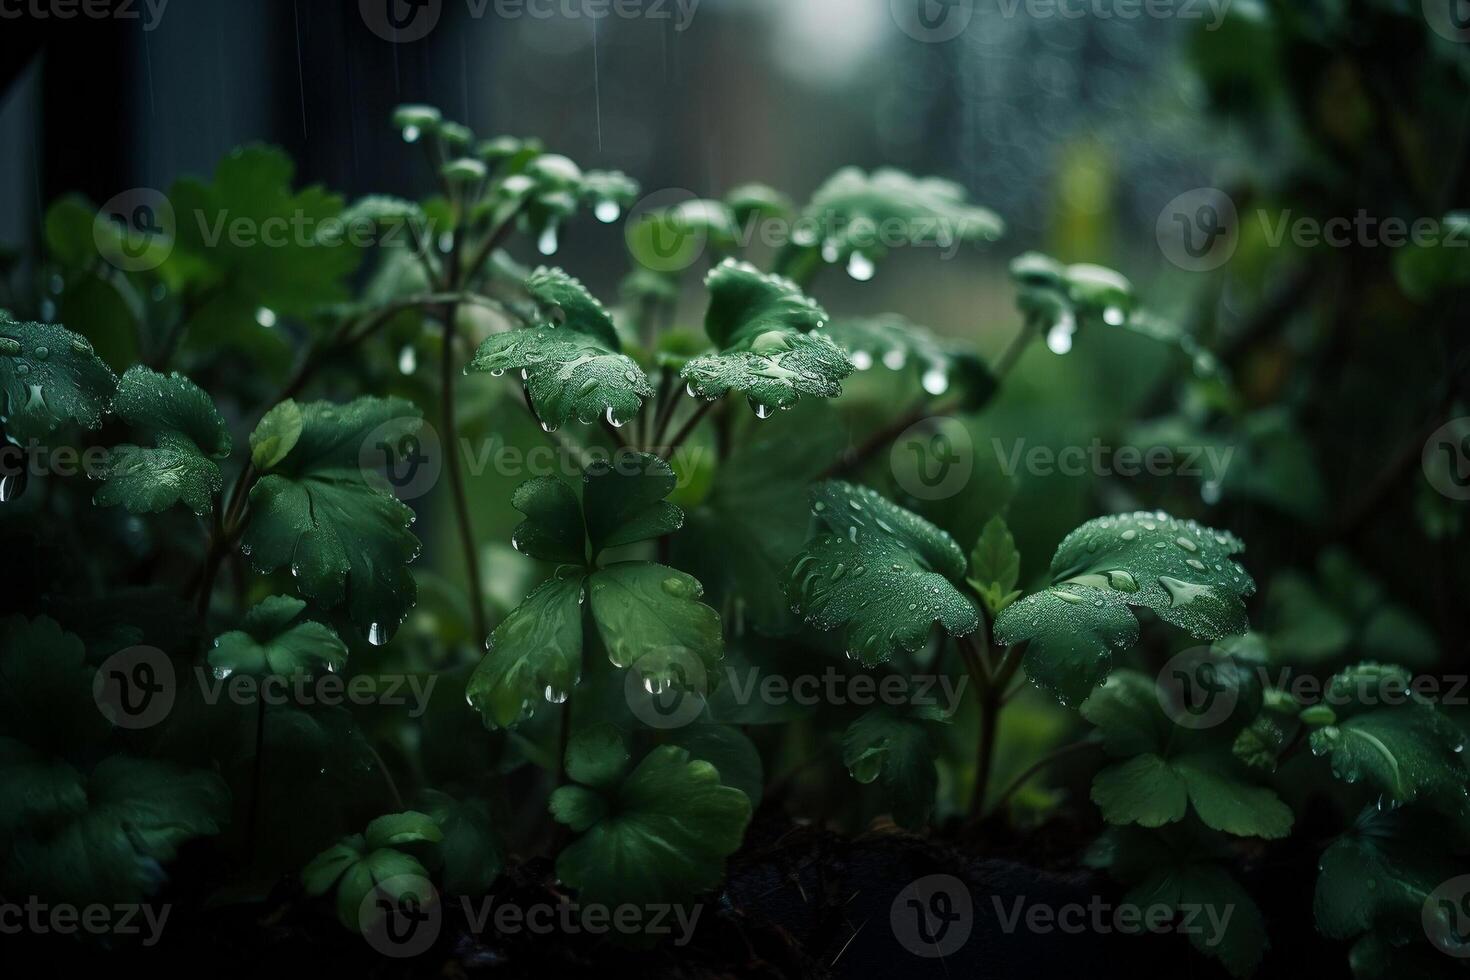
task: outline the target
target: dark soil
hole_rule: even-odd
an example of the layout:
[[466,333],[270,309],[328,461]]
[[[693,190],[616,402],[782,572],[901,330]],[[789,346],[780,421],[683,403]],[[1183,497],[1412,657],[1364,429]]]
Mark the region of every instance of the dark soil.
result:
[[[438,938],[428,950],[410,959],[384,956],[335,922],[329,903],[308,899],[284,881],[263,904],[208,908],[179,882],[157,901],[174,903],[164,939],[151,949],[127,942],[110,949],[61,937],[0,935],[8,977],[77,977],[118,970],[153,976],[535,977],[752,978],[1080,978],[1226,977],[1179,934],[1124,934],[1114,929],[1028,930],[1024,917],[1010,929],[1005,926],[1019,908],[1081,906],[1118,902],[1120,890],[1113,881],[1076,863],[1097,829],[1063,816],[1024,833],[989,827],[972,842],[921,838],[880,826],[856,838],[797,824],[768,808],[756,816],[743,849],[731,859],[725,890],[702,905],[692,939],[682,946],[669,939],[651,948],[630,948],[582,931],[498,932],[490,924],[476,929],[463,901],[446,897]],[[1262,855],[1257,864],[1263,871],[1245,884],[1263,905],[1276,946],[1258,976],[1345,977],[1345,950],[1318,937],[1311,925],[1312,856]],[[916,955],[899,934],[913,938],[918,912],[897,898],[912,882],[944,874],[962,881],[972,900],[971,914],[951,924],[969,935],[943,958]],[[492,891],[496,905],[555,905],[569,897],[557,887],[551,862],[539,858],[511,865]]]

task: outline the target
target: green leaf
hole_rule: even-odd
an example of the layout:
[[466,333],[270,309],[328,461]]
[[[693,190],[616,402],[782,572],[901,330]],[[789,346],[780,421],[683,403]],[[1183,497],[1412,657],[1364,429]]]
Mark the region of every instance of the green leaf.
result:
[[748,626],[764,634],[787,635],[799,628],[784,589],[784,571],[806,542],[810,520],[807,486],[844,447],[844,437],[823,404],[819,415],[803,408],[799,422],[736,448],[721,465],[708,498],[689,511],[686,527],[673,540],[675,564],[701,579],[734,633],[743,634]]
[[961,406],[967,411],[976,411],[988,403],[998,385],[988,366],[970,347],[935,335],[932,331],[895,314],[886,314],[876,317],[839,319],[829,325],[825,331],[847,354],[857,370],[867,370],[878,363],[893,371],[908,371],[915,374],[923,390],[936,398],[957,387],[965,396]]
[[232,442],[224,420],[206,392],[177,372],[166,376],[140,365],[129,369],[122,377],[112,403],[112,412],[135,428],[154,436],[155,446],[117,445],[95,500],[99,506],[122,506],[134,514],[158,513],[180,502],[199,516],[212,512],[215,499],[222,489],[222,477],[215,460],[229,457]]
[[545,427],[555,428],[574,418],[586,425],[602,420],[619,426],[638,415],[644,399],[655,394],[640,366],[631,358],[619,352],[621,346],[606,309],[577,281],[560,270],[542,268],[533,273],[526,283],[542,315],[538,325],[492,335],[482,343],[466,370],[500,375],[511,369],[520,371],[536,412]]
[[629,756],[623,737],[615,726],[603,722],[577,731],[569,738],[564,762],[568,778],[578,783],[600,789],[614,787],[627,768]]
[[119,370],[140,361],[139,324],[140,300],[131,283],[123,279],[109,280],[90,273],[73,275],[67,282],[58,302],[56,320],[92,343],[97,354],[113,369]]
[[996,515],[987,522],[970,555],[970,575],[967,580],[980,596],[991,616],[996,616],[1019,597],[1020,593],[1015,589],[1020,573],[1020,556],[1011,533],[1003,517]]
[[0,310],[0,420],[8,436],[21,443],[42,439],[63,422],[74,421],[86,430],[100,427],[103,413],[118,383],[111,369],[96,355],[89,340],[58,325],[15,321],[5,312]]
[[620,454],[615,460],[596,460],[584,472],[583,502],[592,554],[596,556],[606,549],[661,537],[679,530],[683,524],[683,514],[680,508],[664,500],[676,487],[676,478],[670,465],[658,456],[647,453]]
[[[534,478],[518,487],[512,504],[529,518],[513,531],[512,542],[518,551],[535,558],[586,565],[589,552],[594,559],[605,550],[671,534],[683,525],[683,512],[663,499],[675,488],[676,478],[669,464],[653,453],[622,453],[613,459],[596,460],[584,471],[581,503],[571,488],[553,477]],[[590,552],[584,539],[590,536]]]
[[789,218],[795,212],[791,200],[784,194],[767,185],[756,183],[749,183],[732,188],[725,194],[723,201],[730,211],[736,224],[742,226],[755,217]]
[[294,446],[251,488],[249,519],[242,541],[242,550],[262,573],[289,566],[298,593],[327,609],[345,604],[350,620],[375,643],[384,643],[406,616],[414,601],[417,589],[407,567],[419,552],[419,543],[409,529],[414,513],[384,489],[380,479],[362,469],[359,460],[364,441],[387,430],[394,436],[415,432],[421,424],[421,412],[404,400],[363,397],[342,406],[320,401],[301,406],[302,431]]
[[162,762],[117,755],[104,758],[88,776],[61,763],[38,768],[39,758],[17,743],[0,740],[0,782],[8,799],[29,801],[19,820],[7,804],[0,862],[0,888],[7,894],[34,895],[49,903],[74,905],[138,903],[156,892],[163,878],[159,865],[174,859],[180,844],[219,832],[229,810],[229,793],[224,781],[214,773],[184,769]]
[[582,605],[585,597],[582,575],[568,578],[552,578],[535,590],[495,628],[489,639],[488,650],[470,680],[466,694],[471,705],[480,712],[488,727],[511,728],[530,717],[536,706],[544,700],[558,703],[567,697],[580,678],[583,642]]
[[1114,877],[1131,887],[1122,900],[1133,908],[1148,908],[1160,903],[1178,914],[1192,913],[1189,940],[1201,953],[1219,960],[1234,977],[1246,977],[1254,972],[1269,945],[1264,917],[1249,894],[1218,860],[1229,855],[1222,846],[1208,839],[1203,832],[1188,826],[1150,832],[1134,828],[1109,828],[1086,856],[1090,866],[1107,868]]
[[620,340],[611,316],[604,306],[579,281],[561,269],[544,267],[536,268],[523,284],[537,307],[542,321],[599,339],[611,350],[620,349]]
[[105,739],[112,726],[94,700],[93,687],[96,670],[87,665],[85,647],[79,638],[62,630],[54,620],[44,617],[28,619],[16,616],[0,620],[0,731],[0,735],[10,736],[54,756],[94,747]]
[[1162,709],[1153,682],[1138,672],[1126,670],[1117,672],[1107,685],[1097,689],[1080,708],[1084,718],[1099,728],[1108,755],[1125,760],[1100,772],[1093,782],[1092,797],[1109,823],[1156,827],[1182,820],[1190,807],[1208,827],[1240,836],[1283,837],[1290,831],[1293,814],[1272,789],[1253,784],[1248,771],[1231,753],[1231,736],[1221,728],[1191,730],[1174,725]]
[[[1347,939],[1371,930],[1397,946],[1420,937],[1424,931],[1424,911],[1443,916],[1443,909],[1425,907],[1430,896],[1442,883],[1464,870],[1462,863],[1449,856],[1451,834],[1433,814],[1412,808],[1385,811],[1367,807],[1357,818],[1353,827],[1330,844],[1321,857],[1313,907],[1319,931],[1334,939]],[[1455,914],[1451,911],[1447,927],[1455,926]]]
[[952,636],[968,634],[980,625],[976,609],[954,585],[965,573],[964,553],[947,533],[869,489],[840,481],[825,481],[811,489],[812,511],[823,530],[792,562],[786,573],[788,598],[807,624],[823,631],[842,629],[848,656],[870,666],[889,660],[897,650],[914,651],[927,640],[936,621]]
[[1463,247],[1470,238],[1470,212],[1458,211],[1447,213],[1442,220],[1442,235],[1431,243],[1412,243],[1395,251],[1393,263],[1395,276],[1405,294],[1421,302],[1429,302],[1439,294],[1470,284],[1470,265]]
[[378,817],[368,824],[365,834],[366,845],[371,849],[375,849],[417,842],[435,843],[442,840],[442,832],[437,823],[429,815],[416,811],[405,811]]
[[[354,834],[319,853],[302,869],[301,878],[307,894],[320,897],[336,887],[336,910],[339,921],[346,929],[368,933],[378,924],[371,916],[363,917],[363,903],[373,891],[386,889],[387,897],[396,900],[428,884],[429,872],[417,857],[396,849],[396,845],[437,842],[443,838],[438,824],[426,814],[409,811],[380,817],[369,823],[366,836]],[[423,903],[434,901],[431,884],[429,893],[417,896]]]
[[358,267],[362,252],[344,241],[321,241],[314,232],[340,221],[343,199],[314,186],[293,194],[294,165],[286,154],[273,147],[249,146],[235,150],[217,165],[212,184],[188,177],[175,182],[168,196],[178,216],[176,248],[164,268],[178,291],[193,291],[203,297],[189,322],[188,344],[197,348],[280,344],[256,315],[263,307],[283,316],[308,317],[321,306],[348,298],[344,279]]
[[1235,536],[1156,512],[1137,512],[1091,520],[1064,538],[1051,562],[1052,589],[1027,597],[1006,609],[995,621],[996,640],[1006,646],[1029,641],[1024,668],[1033,681],[1068,704],[1076,703],[1111,671],[1111,652],[1137,642],[1138,626],[1127,606],[1147,606],[1165,621],[1202,638],[1215,639],[1248,629],[1244,601],[1256,588],[1249,574],[1230,558],[1245,547]]
[[587,579],[592,614],[612,664],[619,667],[636,666],[647,682],[662,690],[665,684],[698,686],[702,679],[686,677],[689,655],[695,657],[710,679],[715,674],[724,648],[718,613],[698,600],[704,592],[699,582],[683,572],[650,562],[621,562],[595,572]]
[[46,247],[52,260],[60,264],[77,269],[89,268],[101,258],[94,239],[94,225],[97,219],[97,208],[80,194],[67,194],[54,201],[47,210],[44,221],[44,234]]
[[961,242],[988,242],[1000,238],[1005,225],[993,211],[966,202],[966,192],[959,184],[933,177],[917,178],[896,169],[880,168],[868,174],[853,166],[837,171],[815,193],[803,216],[824,234],[824,241],[808,243],[809,248],[821,247],[822,258],[828,262],[847,261],[849,274],[859,280],[872,277],[872,264],[894,246],[928,246],[947,250]]
[[599,795],[579,786],[561,787],[552,794],[551,809],[558,820],[583,832],[557,859],[557,876],[578,891],[580,901],[613,907],[625,903],[644,905],[684,902],[719,883],[724,873],[724,859],[739,847],[752,809],[746,793],[721,783],[720,774],[710,762],[692,759],[686,749],[666,744],[651,751],[598,808],[591,801]]
[[318,622],[300,618],[307,605],[303,600],[288,596],[271,596],[261,601],[246,614],[240,630],[228,632],[218,637],[208,657],[209,665],[217,671],[257,676],[268,675],[291,676],[312,673],[319,669],[336,672],[346,664],[347,647],[330,627]]
[[435,790],[427,790],[421,795],[425,803],[424,810],[434,818],[443,834],[438,850],[443,862],[443,883],[447,892],[464,895],[478,895],[488,891],[497,879],[504,865],[504,847],[495,830],[488,805],[482,801],[471,799],[458,801],[446,794]]
[[1233,754],[1248,766],[1270,772],[1276,771],[1280,756],[1290,743],[1297,726],[1295,721],[1276,711],[1264,711],[1238,733],[1232,747]]
[[1332,676],[1324,691],[1324,701],[1333,707],[1336,720],[1310,734],[1312,753],[1330,758],[1334,775],[1349,783],[1363,782],[1380,791],[1383,806],[1394,807],[1419,801],[1470,828],[1470,775],[1462,753],[1465,737],[1463,731],[1434,705],[1409,688],[1413,680],[1409,672],[1396,666],[1362,663]]
[[765,274],[749,264],[728,259],[712,270],[705,282],[711,297],[704,328],[720,352],[690,359],[680,371],[692,395],[713,400],[733,390],[747,396],[760,414],[794,405],[803,395],[828,398],[841,394],[840,380],[852,372],[853,366],[841,349],[825,335],[810,332],[825,326],[828,314],[794,283],[781,277]]
[[272,407],[263,417],[251,434],[250,441],[253,463],[257,469],[264,471],[269,470],[285,459],[300,438],[304,425],[304,418],[300,404],[289,399]]
[[572,489],[560,480],[552,477],[538,477],[520,484],[512,496],[512,506],[527,517],[512,532],[512,545],[519,552],[533,558],[581,565],[586,563],[586,533],[580,503]]
[[995,619],[995,642],[1008,646],[1026,642],[1023,666],[1031,682],[1066,706],[1075,706],[1107,678],[1113,667],[1113,651],[1128,649],[1139,640],[1139,623],[1129,608],[1126,597],[1112,590],[1083,585],[1050,588],[1026,597],[1006,607]]
[[868,710],[849,725],[843,735],[843,762],[855,780],[865,784],[879,781],[892,808],[895,821],[903,827],[918,828],[929,822],[939,778],[934,761],[939,757],[939,741],[934,727],[945,719],[936,709],[900,710],[890,706],[880,706]]
[[723,784],[738,789],[748,797],[753,810],[760,803],[763,792],[763,767],[759,753],[752,741],[737,728],[728,725],[708,724],[693,724],[674,729],[669,734],[670,743],[686,749],[693,759],[707,761],[717,769]]

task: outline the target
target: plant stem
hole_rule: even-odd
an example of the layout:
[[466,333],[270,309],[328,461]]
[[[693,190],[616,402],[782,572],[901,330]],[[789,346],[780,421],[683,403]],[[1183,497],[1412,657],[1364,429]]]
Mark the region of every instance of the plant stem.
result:
[[1021,773],[1003,790],[989,809],[990,813],[998,812],[1016,791],[1038,773],[1055,762],[1072,754],[1101,745],[1100,741],[1090,737],[1086,737],[1075,742],[1064,745],[1048,753]]
[[704,402],[697,408],[671,440],[664,457],[671,458],[693,431],[698,424],[717,402]]
[[482,639],[489,635],[484,609],[478,555],[475,543],[468,500],[463,478],[459,447],[455,401],[454,343],[456,332],[455,318],[458,304],[447,304],[444,310],[444,331],[441,361],[441,414],[447,470],[449,477],[467,580],[468,599],[476,635]]

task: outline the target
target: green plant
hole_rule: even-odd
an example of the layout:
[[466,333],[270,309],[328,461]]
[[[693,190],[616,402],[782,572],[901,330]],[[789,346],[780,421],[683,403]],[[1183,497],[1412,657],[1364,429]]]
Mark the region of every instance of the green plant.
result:
[[[482,140],[429,106],[401,106],[393,124],[433,167],[438,192],[420,201],[373,195],[350,205],[320,188],[292,189],[293,167],[280,151],[251,146],[222,161],[211,182],[181,179],[167,195],[184,219],[169,242],[131,241],[76,197],[54,202],[45,221],[47,293],[0,315],[0,426],[25,455],[96,442],[106,458],[85,480],[30,493],[23,468],[0,481],[7,510],[45,519],[5,531],[46,562],[45,533],[90,556],[83,574],[49,566],[0,627],[1,890],[75,901],[138,901],[184,844],[214,848],[215,898],[268,901],[281,875],[293,875],[350,930],[374,930],[373,896],[482,895],[529,854],[553,855],[559,884],[601,905],[691,903],[719,887],[757,812],[785,806],[851,831],[882,815],[908,830],[973,848],[994,827],[1025,828],[1061,805],[1036,779],[1062,760],[1093,756],[1083,780],[1103,828],[1077,860],[1107,872],[1135,905],[1234,910],[1217,940],[1190,939],[1236,977],[1257,970],[1273,931],[1247,883],[1267,850],[1293,838],[1315,798],[1338,820],[1321,852],[1314,919],[1364,977],[1447,967],[1420,938],[1460,953],[1455,910],[1431,901],[1461,859],[1470,807],[1460,722],[1414,687],[1409,669],[1435,663],[1435,633],[1331,541],[1310,573],[1272,569],[1254,633],[1246,614],[1257,587],[1235,532],[1140,506],[1149,496],[1201,515],[1222,494],[1301,517],[1325,496],[1299,469],[1296,419],[1242,409],[1225,360],[1192,329],[1147,308],[1127,277],[1104,267],[1025,252],[1009,265],[1019,324],[995,357],[894,314],[832,316],[813,293],[829,265],[867,282],[893,247],[998,241],[1005,226],[953,183],[886,170],[840,170],[801,207],[761,184],[635,216],[625,231],[631,266],[614,305],[560,267],[523,268],[510,251],[521,238],[549,261],[584,210],[608,224],[629,212],[639,188],[624,174],[589,171],[527,139]],[[978,431],[1006,401],[1017,364],[1037,341],[1059,356],[1081,343],[1128,343],[1156,358],[1172,429],[1246,446],[1252,475],[1236,485],[1103,493],[1039,526],[1013,514],[1008,474],[935,498],[915,492],[893,441],[940,418]],[[341,679],[429,678],[446,692],[410,711],[207,697],[193,680],[315,691]],[[134,731],[95,706],[117,656],[153,646],[181,682],[168,718]],[[972,688],[948,703],[801,701],[763,693],[819,671],[848,685]],[[564,472],[519,480],[502,508],[468,458],[490,435],[570,461]],[[1391,270],[1408,298],[1463,287],[1460,268],[1439,251],[1405,253]],[[220,240],[206,219],[229,213],[258,224],[308,216],[313,236],[281,246]],[[763,255],[741,232],[752,221],[820,228]],[[702,335],[684,327],[683,287],[702,261]],[[1320,698],[1271,682],[1272,667],[1325,673]],[[419,569],[418,510],[431,514],[427,545],[457,550],[457,561]],[[420,464],[442,464],[444,500],[405,490]],[[508,526],[515,556],[487,548],[486,518]],[[1228,708],[1201,723],[1190,684]],[[823,771],[815,801],[797,791],[812,768]],[[943,462],[934,442],[912,464]],[[366,249],[343,230],[373,229]]]

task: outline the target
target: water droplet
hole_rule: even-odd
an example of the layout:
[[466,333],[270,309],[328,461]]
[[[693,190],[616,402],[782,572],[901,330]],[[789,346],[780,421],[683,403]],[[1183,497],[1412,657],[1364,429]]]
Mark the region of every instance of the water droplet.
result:
[[773,409],[769,406],[752,400],[750,403],[755,415],[757,419],[764,420],[770,418],[773,413]]
[[906,352],[898,348],[887,350],[882,356],[883,365],[891,370],[897,371],[902,369],[906,363]]
[[875,271],[875,265],[869,258],[859,251],[854,251],[849,257],[847,265],[847,273],[853,280],[866,282],[873,278]]
[[566,691],[558,691],[550,685],[546,685],[544,692],[544,697],[547,702],[554,704],[560,704],[565,703],[570,693]]
[[[368,633],[368,640],[371,645],[378,646],[384,646],[388,641],[388,635],[381,623],[375,622],[370,625]],[[293,567],[293,574],[295,570]]]
[[1122,532],[1121,536],[1120,536],[1123,541],[1133,541],[1137,536],[1137,531],[1131,528]]
[[1108,306],[1104,311],[1102,315],[1105,323],[1112,326],[1120,326],[1126,321],[1126,314],[1121,308],[1114,306]]
[[32,356],[35,360],[42,361],[46,360],[49,356],[49,349],[44,346],[39,346],[34,349]]
[[554,221],[548,223],[543,229],[538,239],[538,251],[544,256],[551,256],[557,252],[559,246],[557,225]]
[[410,375],[416,371],[417,365],[416,352],[412,345],[406,344],[400,350],[398,361],[398,368],[401,374]]
[[855,369],[859,371],[865,371],[871,368],[873,364],[873,360],[870,352],[858,350],[854,352],[850,355],[850,359]]
[[552,433],[557,431],[558,426],[543,420],[540,424],[542,430],[547,433]]
[[606,410],[605,415],[605,419],[607,423],[615,428],[621,428],[625,423],[615,416],[613,407],[609,406]]
[[1188,552],[1193,553],[1197,551],[1197,546],[1192,540],[1186,537],[1181,536],[1177,538],[1175,543],[1181,548]]
[[598,201],[594,211],[595,217],[603,223],[613,223],[621,216],[621,209],[617,202],[610,200]]
[[501,377],[506,373],[504,368],[491,369],[490,373],[492,377]]
[[1069,313],[1067,314],[1049,329],[1046,336],[1047,347],[1055,354],[1064,355],[1072,349],[1075,330],[1075,322]]
[[947,374],[941,367],[931,367],[922,375],[921,384],[924,390],[934,396],[945,394],[949,386],[949,379]]
[[421,135],[421,131],[419,127],[414,125],[403,127],[402,135],[405,142],[411,144],[417,142]]

